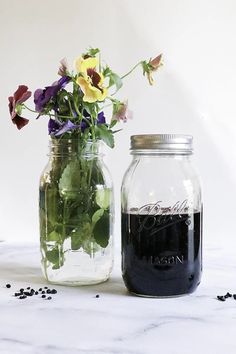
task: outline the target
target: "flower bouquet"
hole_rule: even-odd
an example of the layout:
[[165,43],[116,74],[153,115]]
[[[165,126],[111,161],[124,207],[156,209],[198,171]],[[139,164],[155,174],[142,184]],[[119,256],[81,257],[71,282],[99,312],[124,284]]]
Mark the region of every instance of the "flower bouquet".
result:
[[[14,95],[9,98],[9,109],[12,121],[19,129],[28,124],[29,120],[21,116],[24,109],[36,114],[37,119],[43,116],[48,116],[48,130],[51,140],[49,163],[44,170],[40,179],[39,207],[40,217],[40,239],[42,259],[42,269],[47,280],[51,282],[72,285],[97,283],[104,281],[109,277],[112,266],[113,203],[113,196],[112,183],[107,167],[103,163],[100,147],[102,142],[112,148],[114,147],[114,134],[121,130],[116,128],[117,122],[126,122],[130,113],[128,109],[127,101],[121,101],[114,96],[122,87],[124,78],[131,74],[136,67],[141,66],[150,83],[153,84],[152,72],[158,69],[161,64],[161,55],[147,61],[141,61],[137,64],[126,74],[122,76],[118,75],[107,65],[102,65],[100,50],[91,48],[74,61],[74,70],[70,71],[65,58],[62,62],[58,72],[60,79],[43,89],[37,89],[34,93],[35,110],[26,106],[25,102],[32,95],[27,86],[20,85]],[[106,118],[110,108],[110,120]]]

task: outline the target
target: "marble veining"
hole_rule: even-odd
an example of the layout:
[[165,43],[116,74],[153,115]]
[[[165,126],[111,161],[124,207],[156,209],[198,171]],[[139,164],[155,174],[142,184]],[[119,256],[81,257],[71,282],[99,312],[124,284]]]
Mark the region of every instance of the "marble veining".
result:
[[[6,243],[2,242],[0,246],[0,354],[72,354],[76,353],[87,354],[154,354],[158,353],[177,354],[224,354],[236,354],[236,301],[232,299],[222,302],[216,300],[216,295],[220,294],[224,295],[228,290],[236,294],[236,255],[234,246],[229,250],[223,247],[206,247],[204,251],[204,270],[202,282],[198,289],[194,294],[177,298],[163,299],[141,298],[128,294],[123,283],[120,271],[119,253],[117,249],[115,266],[111,278],[108,282],[98,285],[73,288],[58,286],[53,286],[59,291],[50,302],[34,297],[20,300],[12,296],[15,291],[22,287],[32,286],[36,288],[48,285],[42,276],[40,266],[40,257],[38,245]],[[11,290],[4,287],[8,281],[12,286]],[[101,296],[96,299],[96,293]]]

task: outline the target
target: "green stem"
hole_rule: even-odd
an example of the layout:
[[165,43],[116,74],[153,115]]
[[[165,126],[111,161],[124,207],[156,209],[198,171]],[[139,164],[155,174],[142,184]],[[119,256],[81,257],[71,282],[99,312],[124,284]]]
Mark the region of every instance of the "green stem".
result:
[[35,113],[39,114],[40,113],[36,111],[31,109],[24,104],[22,104],[23,107],[32,112]]
[[56,115],[51,113],[46,115],[52,116],[57,118],[66,119],[72,119],[75,117],[71,116],[67,116],[56,114]]
[[68,99],[68,103],[69,105],[70,111],[73,117],[73,112],[71,104],[70,99]]
[[138,66],[142,64],[142,61],[139,62],[127,73],[120,78],[123,79],[132,73]]
[[82,113],[80,112],[78,107],[75,101],[74,102],[73,101],[76,112],[78,115],[81,121],[82,119]]

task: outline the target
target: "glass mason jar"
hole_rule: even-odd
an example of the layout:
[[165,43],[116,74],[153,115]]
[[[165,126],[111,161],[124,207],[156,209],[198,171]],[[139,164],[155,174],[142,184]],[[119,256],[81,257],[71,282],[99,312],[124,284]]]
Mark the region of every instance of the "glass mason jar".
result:
[[45,277],[49,282],[64,285],[83,285],[94,284],[106,281],[111,273],[113,262],[113,219],[114,215],[113,188],[109,172],[103,161],[103,156],[100,150],[100,142],[89,142],[83,149],[78,139],[51,139],[49,161],[40,178],[39,208],[40,214],[40,241],[42,260],[42,269]]
[[122,271],[125,284],[129,291],[141,296],[162,297],[176,296],[190,293],[194,291],[200,282],[202,267],[202,206],[201,191],[199,181],[191,162],[192,148],[192,137],[184,135],[173,135],[162,134],[158,135],[136,135],[131,137],[131,152],[133,159],[124,177],[121,191],[122,213]]

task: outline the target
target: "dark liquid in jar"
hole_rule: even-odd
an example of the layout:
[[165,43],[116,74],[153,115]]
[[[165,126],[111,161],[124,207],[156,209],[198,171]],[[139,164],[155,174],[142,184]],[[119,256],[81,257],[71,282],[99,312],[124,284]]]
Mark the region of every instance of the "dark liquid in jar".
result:
[[176,296],[193,292],[200,283],[201,271],[201,213],[198,212],[191,214],[157,215],[143,215],[122,213],[122,271],[125,284],[128,290],[139,295],[150,296]]

